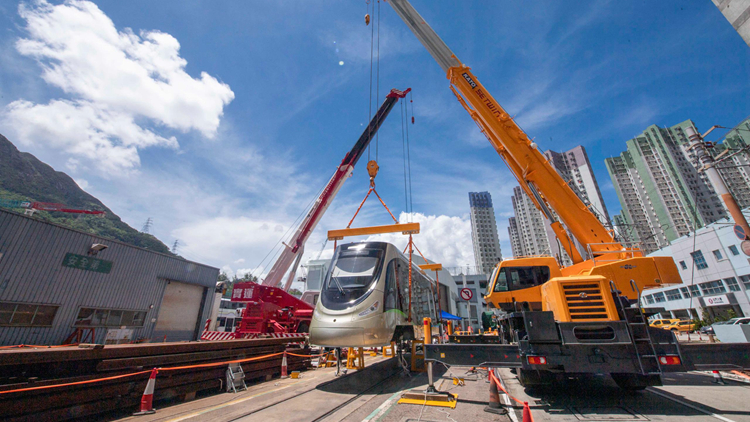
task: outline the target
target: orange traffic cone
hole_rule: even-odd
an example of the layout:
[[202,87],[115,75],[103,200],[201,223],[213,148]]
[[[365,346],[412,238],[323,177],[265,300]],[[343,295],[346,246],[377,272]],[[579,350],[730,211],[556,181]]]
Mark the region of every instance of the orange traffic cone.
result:
[[524,402],[523,413],[522,418],[522,422],[533,422],[533,418],[532,418],[528,402]]
[[508,413],[507,409],[503,408],[500,403],[499,392],[496,384],[490,375],[490,390],[489,397],[488,406],[485,407],[484,411],[489,413],[500,414],[506,414]]
[[714,379],[712,382],[716,384],[725,385],[725,383],[719,371],[715,370],[714,369],[713,374]]
[[151,414],[156,413],[152,406],[155,383],[156,376],[158,372],[157,368],[154,368],[151,373],[141,400],[140,411],[133,414],[134,416]]
[[287,353],[288,352],[284,351],[282,360],[281,369],[281,378],[287,378],[288,376],[287,363]]

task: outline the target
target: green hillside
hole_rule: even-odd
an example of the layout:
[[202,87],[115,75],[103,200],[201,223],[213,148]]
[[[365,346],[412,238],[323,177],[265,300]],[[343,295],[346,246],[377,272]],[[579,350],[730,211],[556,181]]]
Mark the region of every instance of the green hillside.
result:
[[[40,161],[32,154],[21,152],[4,136],[0,134],[0,199],[39,202],[61,203],[72,208],[106,211],[105,216],[66,213],[51,211],[38,211],[34,213],[34,218],[55,223],[74,229],[117,240],[158,252],[172,254],[167,246],[152,235],[139,232],[128,225],[96,198],[82,190],[66,173],[56,171],[50,166]],[[21,208],[10,209],[17,212],[23,212]]]

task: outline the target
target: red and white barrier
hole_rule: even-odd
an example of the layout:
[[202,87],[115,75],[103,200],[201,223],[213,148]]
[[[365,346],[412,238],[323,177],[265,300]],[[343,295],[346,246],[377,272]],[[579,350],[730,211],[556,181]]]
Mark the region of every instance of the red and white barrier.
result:
[[204,331],[201,336],[201,341],[214,341],[238,339],[268,338],[296,338],[309,335],[307,333],[266,333],[262,334],[254,333],[246,333],[240,336],[236,333],[230,332],[208,331]]
[[135,416],[151,414],[155,413],[152,403],[153,403],[153,397],[155,385],[156,376],[158,371],[157,368],[154,368],[151,373],[148,381],[143,395],[140,406],[140,411],[133,414]]

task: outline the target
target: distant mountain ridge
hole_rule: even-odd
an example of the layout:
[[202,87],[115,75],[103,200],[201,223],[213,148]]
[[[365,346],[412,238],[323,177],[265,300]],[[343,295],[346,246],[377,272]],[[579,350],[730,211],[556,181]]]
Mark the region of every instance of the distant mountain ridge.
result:
[[61,203],[73,208],[105,211],[106,215],[102,217],[88,215],[41,211],[35,212],[34,217],[99,236],[111,238],[136,246],[163,253],[172,254],[167,246],[152,235],[140,232],[125,223],[98,199],[82,190],[72,178],[63,172],[56,171],[49,165],[40,161],[33,154],[21,152],[4,136],[0,133],[0,199]]

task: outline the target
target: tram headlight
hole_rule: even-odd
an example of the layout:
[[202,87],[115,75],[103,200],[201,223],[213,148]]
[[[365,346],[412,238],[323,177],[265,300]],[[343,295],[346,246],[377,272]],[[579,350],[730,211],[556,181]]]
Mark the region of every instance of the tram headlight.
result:
[[376,301],[367,309],[366,310],[359,313],[358,316],[362,317],[370,314],[376,311],[379,307],[379,301]]

